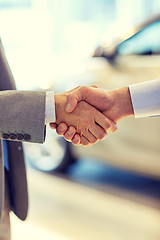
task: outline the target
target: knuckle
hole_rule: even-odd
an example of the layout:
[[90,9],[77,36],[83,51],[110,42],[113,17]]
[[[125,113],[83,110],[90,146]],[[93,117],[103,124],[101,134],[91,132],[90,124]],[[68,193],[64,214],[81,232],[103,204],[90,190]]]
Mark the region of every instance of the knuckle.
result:
[[70,125],[68,132],[70,135],[76,134],[75,133],[76,131],[75,127],[71,126]]
[[84,147],[88,148],[92,146],[92,145],[93,144],[89,143]]
[[77,134],[76,134],[73,139],[72,142],[74,145],[79,145],[80,141],[80,136]]
[[59,131],[58,127],[56,130],[57,134],[61,136],[62,135],[64,135],[60,132],[62,131]]
[[82,91],[86,91],[87,90],[87,86],[82,86],[80,88]]
[[95,138],[90,141],[93,145],[94,144],[97,142],[97,139]]
[[81,142],[81,144],[84,146],[86,146],[90,143],[88,141],[83,139]]
[[77,146],[82,145],[78,142],[73,140],[72,143],[73,145]]
[[72,136],[67,133],[66,132],[64,136],[67,141],[70,141],[72,138]]
[[118,128],[116,124],[114,126],[113,132],[116,132]]
[[83,118],[82,120],[82,124],[83,126],[87,126],[88,128],[92,126],[92,124],[90,120],[91,119]]
[[99,135],[99,139],[102,140],[106,135],[106,133],[104,132],[100,132]]
[[84,145],[85,146],[87,147],[89,144],[88,142],[85,142]]
[[110,128],[111,126],[111,122],[107,121],[106,121],[104,125],[104,126],[106,130]]

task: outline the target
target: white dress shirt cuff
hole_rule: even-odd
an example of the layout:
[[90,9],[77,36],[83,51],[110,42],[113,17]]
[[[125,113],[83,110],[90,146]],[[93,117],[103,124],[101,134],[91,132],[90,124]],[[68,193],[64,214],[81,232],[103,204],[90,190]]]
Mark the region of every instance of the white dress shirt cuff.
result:
[[149,82],[144,82],[132,85],[129,86],[130,93],[135,117],[138,118],[142,117],[155,116],[160,115],[160,79],[156,79],[158,80],[147,81]]
[[54,92],[52,91],[47,91],[46,94],[46,101],[45,116],[45,124],[47,124],[51,122],[55,122],[56,121],[55,112],[55,105],[54,96]]

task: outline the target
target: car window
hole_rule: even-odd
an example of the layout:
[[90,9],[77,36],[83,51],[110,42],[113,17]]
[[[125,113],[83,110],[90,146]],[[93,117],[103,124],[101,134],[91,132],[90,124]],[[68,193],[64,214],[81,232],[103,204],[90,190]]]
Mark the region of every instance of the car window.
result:
[[126,55],[133,54],[147,55],[154,54],[160,54],[160,21],[158,21],[156,22],[151,24],[144,28],[136,34],[131,37],[120,44],[119,45],[117,49],[117,53],[120,54]]

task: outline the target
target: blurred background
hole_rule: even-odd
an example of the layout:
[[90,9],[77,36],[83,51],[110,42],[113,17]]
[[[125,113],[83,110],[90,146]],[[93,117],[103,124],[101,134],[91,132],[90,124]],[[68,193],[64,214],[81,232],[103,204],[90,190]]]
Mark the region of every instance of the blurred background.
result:
[[[160,118],[155,118],[139,119],[128,118],[119,123],[119,130],[114,134],[90,148],[74,147],[47,127],[47,140],[43,145],[37,144],[24,144],[28,174],[30,201],[29,217],[26,222],[21,222],[12,215],[12,230],[13,240],[23,239],[32,240],[36,237],[40,239],[69,240],[119,240],[123,239],[150,240],[160,240],[160,140],[159,136],[160,130]],[[160,78],[160,0],[154,0],[70,0],[0,0],[0,33],[7,57],[19,90],[53,90],[57,93],[70,89],[78,85],[88,85],[95,84],[101,88],[112,89],[139,82]]]

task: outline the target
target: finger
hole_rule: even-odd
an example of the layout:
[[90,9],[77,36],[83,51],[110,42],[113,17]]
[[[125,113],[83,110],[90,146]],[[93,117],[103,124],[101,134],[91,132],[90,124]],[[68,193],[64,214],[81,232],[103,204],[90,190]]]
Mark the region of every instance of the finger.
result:
[[98,86],[94,85],[89,86],[93,88],[98,88]]
[[100,127],[100,126],[96,124],[97,125],[93,125],[93,126],[89,128],[89,131],[99,140],[105,139],[107,137],[107,133],[108,132],[104,131],[104,129]]
[[66,112],[70,113],[71,112],[77,107],[78,101],[75,94],[73,93],[72,93],[68,95],[67,98],[67,103],[65,109]]
[[113,132],[117,131],[118,127],[116,123],[109,119],[107,119],[111,122],[111,126],[107,131]]
[[84,146],[91,146],[90,142],[83,136],[81,136],[80,143],[81,144]]
[[66,93],[68,94],[73,92],[73,91],[78,89],[79,88],[81,87],[79,86],[78,86],[74,88],[65,92]]
[[88,91],[87,91],[89,87],[83,86],[81,87],[80,87],[73,91],[69,94],[68,93],[67,99],[67,103],[65,108],[66,112],[72,112],[76,107],[79,101],[84,100],[86,99],[88,95]]
[[96,143],[98,140],[90,131],[86,131],[88,132],[83,132],[83,136],[92,144]]
[[61,123],[57,126],[56,130],[57,134],[63,136],[64,135],[68,128],[68,127],[65,123]]
[[67,102],[65,110],[67,112],[71,112],[75,109],[77,105],[79,100],[77,100],[77,93],[76,89],[77,90],[81,87],[79,86],[77,87],[76,87],[73,89],[66,92],[64,92],[68,94],[67,97]]
[[51,123],[49,124],[52,129],[56,129],[57,128],[57,124],[55,123]]
[[82,144],[80,143],[81,141],[80,135],[79,134],[75,134],[72,140],[72,144],[76,145],[77,146]]
[[109,119],[100,112],[96,112],[95,117],[95,122],[99,125],[106,131],[115,132],[117,130],[117,126],[113,121]]
[[66,140],[71,141],[74,136],[76,132],[76,131],[75,127],[71,126],[69,126],[68,130],[65,132],[64,136]]

